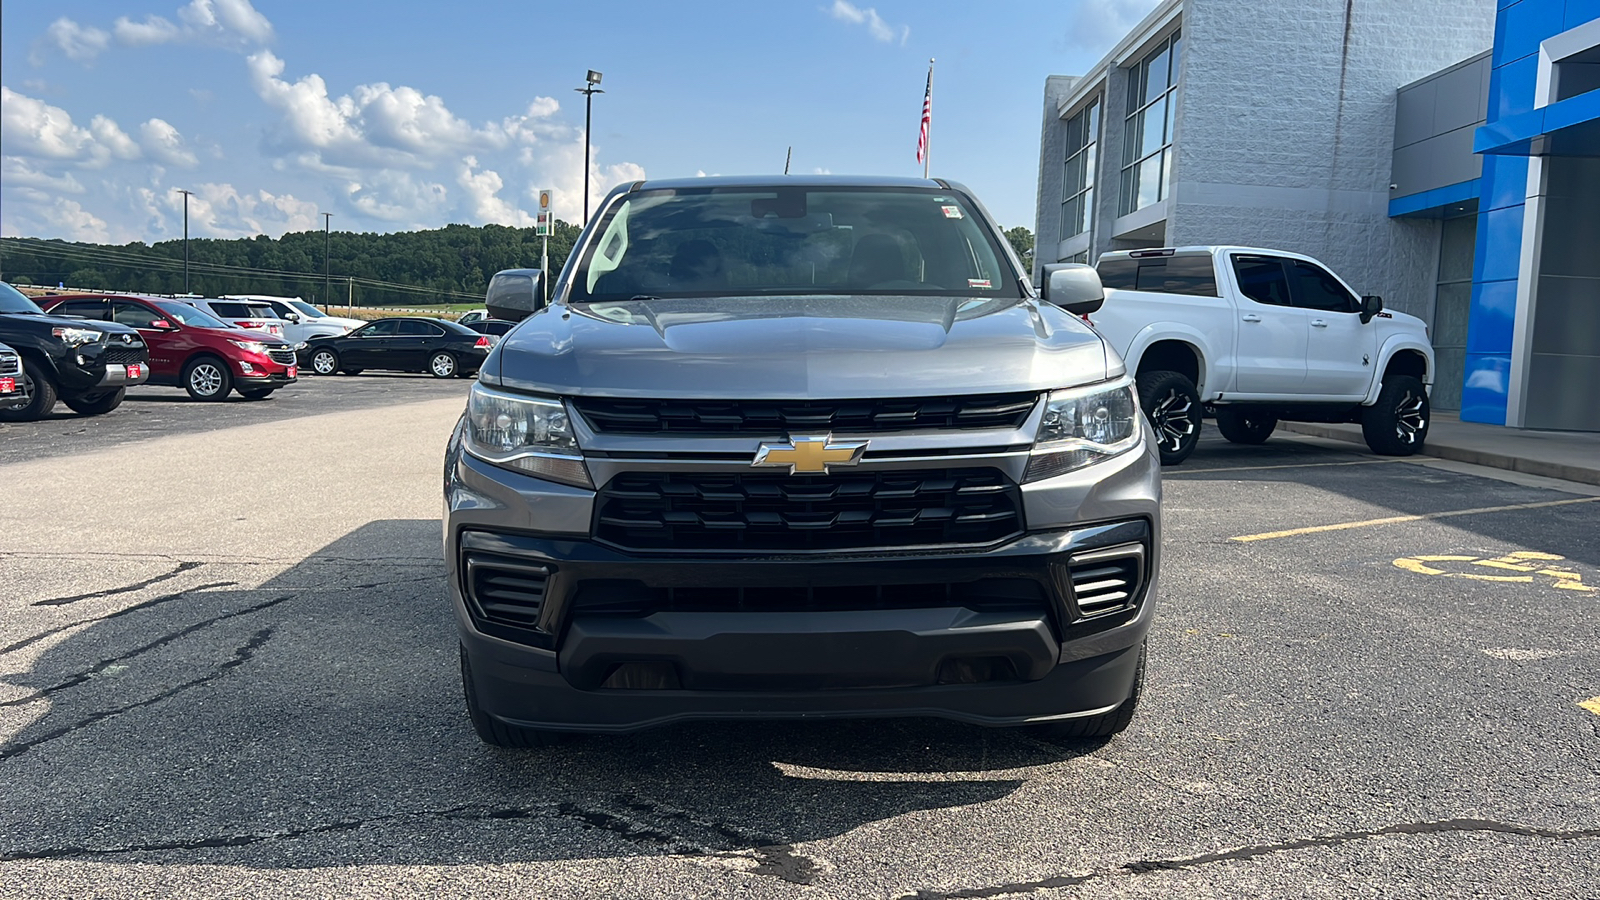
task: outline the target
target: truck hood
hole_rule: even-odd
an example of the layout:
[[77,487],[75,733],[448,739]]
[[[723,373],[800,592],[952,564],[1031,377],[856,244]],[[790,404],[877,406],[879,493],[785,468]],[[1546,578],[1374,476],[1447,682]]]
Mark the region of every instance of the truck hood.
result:
[[703,399],[844,399],[1049,390],[1099,381],[1122,374],[1122,363],[1085,324],[1056,307],[1017,298],[939,298],[900,296],[807,296],[789,297],[668,299],[552,306],[529,319],[498,343],[483,380],[516,390],[561,395]]
[[46,311],[42,314],[28,313],[7,313],[3,315],[14,317],[11,321],[29,322],[48,327],[88,327],[109,334],[133,334],[137,337],[137,330],[129,326],[103,320],[92,319],[76,316],[63,316]]
[[316,319],[302,319],[299,325],[315,327],[322,326],[336,326],[349,331],[367,324],[366,320],[329,316]]

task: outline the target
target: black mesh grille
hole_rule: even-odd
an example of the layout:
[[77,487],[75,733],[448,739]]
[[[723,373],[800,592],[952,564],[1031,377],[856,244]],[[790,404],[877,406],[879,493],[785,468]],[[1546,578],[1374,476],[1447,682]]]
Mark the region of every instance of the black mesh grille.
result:
[[133,363],[144,363],[147,358],[147,352],[143,345],[125,346],[114,346],[107,347],[102,356],[102,361],[107,364],[125,365]]
[[480,616],[492,622],[522,628],[536,628],[550,571],[542,566],[517,563],[477,554],[469,554],[464,558],[468,595]]
[[595,538],[623,548],[650,550],[801,551],[914,546],[991,544],[1022,532],[1021,494],[1014,482],[993,468],[790,476],[777,473],[626,473],[616,476],[598,495]]
[[296,354],[294,350],[289,348],[274,349],[267,350],[267,356],[275,362],[286,365],[293,365],[296,361]]
[[1034,393],[1013,393],[931,398],[813,401],[704,401],[577,398],[571,402],[598,432],[630,434],[664,433],[780,436],[813,432],[838,434],[1021,427],[1037,400]]
[[573,601],[573,612],[578,615],[643,616],[658,612],[808,612],[959,607],[988,612],[1045,612],[1048,604],[1043,585],[1028,578],[995,578],[956,584],[900,584],[763,587],[685,587],[653,588],[636,581],[587,581],[578,589]]

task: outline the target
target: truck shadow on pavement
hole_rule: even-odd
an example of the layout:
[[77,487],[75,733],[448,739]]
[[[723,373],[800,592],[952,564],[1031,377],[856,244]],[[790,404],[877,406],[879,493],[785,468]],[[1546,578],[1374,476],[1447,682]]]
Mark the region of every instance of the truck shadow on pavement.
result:
[[[995,801],[1023,785],[1031,767],[1059,765],[1096,749],[1096,744],[1047,744],[1019,732],[917,720],[687,725],[626,736],[582,738],[555,748],[513,752],[481,746],[466,719],[458,680],[455,626],[445,596],[437,521],[374,521],[302,560],[190,561],[140,583],[72,597],[27,597],[28,604],[65,610],[67,616],[0,649],[0,735],[0,860],[45,858],[290,868],[363,864],[444,864],[678,854],[723,858],[733,868],[807,884],[818,869],[791,847],[903,814]],[[280,572],[251,590],[263,565]]]

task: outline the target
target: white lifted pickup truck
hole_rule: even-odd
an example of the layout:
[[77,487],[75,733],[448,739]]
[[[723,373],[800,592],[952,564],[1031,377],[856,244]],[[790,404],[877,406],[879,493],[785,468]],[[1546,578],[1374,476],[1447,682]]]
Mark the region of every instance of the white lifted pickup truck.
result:
[[1095,266],[1106,289],[1105,303],[1088,318],[1136,374],[1141,403],[1159,439],[1162,464],[1181,463],[1193,450],[1200,434],[1203,409],[1214,410],[1219,431],[1231,442],[1253,444],[1267,440],[1279,421],[1360,422],[1366,441],[1375,454],[1410,455],[1423,448],[1431,417],[1428,393],[1434,374],[1434,357],[1425,323],[1413,316],[1384,310],[1379,296],[1359,296],[1318,260],[1292,253],[1247,247],[1209,246],[1109,252]]

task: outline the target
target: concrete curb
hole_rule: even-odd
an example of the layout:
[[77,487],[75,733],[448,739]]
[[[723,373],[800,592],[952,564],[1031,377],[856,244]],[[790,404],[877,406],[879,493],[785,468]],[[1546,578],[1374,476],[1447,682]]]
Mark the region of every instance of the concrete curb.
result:
[[[1450,442],[1430,435],[1423,451],[1424,455],[1527,474],[1600,486],[1600,468],[1578,466],[1521,457]],[[1296,422],[1285,422],[1278,425],[1281,429],[1295,433],[1365,445],[1359,427]]]

